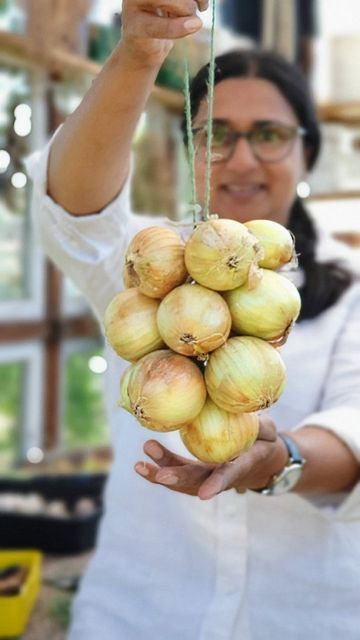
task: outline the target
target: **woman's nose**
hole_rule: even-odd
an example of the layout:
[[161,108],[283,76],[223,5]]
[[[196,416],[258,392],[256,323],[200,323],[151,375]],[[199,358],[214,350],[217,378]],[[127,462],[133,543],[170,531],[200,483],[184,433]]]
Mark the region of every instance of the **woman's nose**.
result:
[[244,136],[237,138],[234,147],[230,156],[228,159],[227,164],[229,166],[241,168],[246,167],[258,166],[259,161],[256,157],[248,139]]

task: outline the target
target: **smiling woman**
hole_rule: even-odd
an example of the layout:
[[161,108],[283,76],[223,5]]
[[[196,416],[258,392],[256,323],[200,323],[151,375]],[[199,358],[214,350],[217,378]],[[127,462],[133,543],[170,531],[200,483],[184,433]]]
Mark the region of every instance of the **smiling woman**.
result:
[[[360,552],[359,495],[360,427],[359,287],[352,283],[351,269],[337,263],[337,245],[320,236],[297,196],[296,187],[317,159],[321,137],[314,106],[304,77],[281,57],[266,52],[236,51],[217,58],[214,95],[215,147],[221,142],[221,157],[212,157],[210,212],[235,225],[257,219],[280,222],[294,234],[300,265],[292,274],[300,286],[287,325],[292,322],[302,300],[302,313],[281,353],[287,370],[287,386],[276,404],[253,419],[257,436],[250,449],[224,465],[191,459],[177,432],[157,433],[157,440],[147,440],[147,430],[136,423],[134,416],[118,407],[120,378],[125,389],[124,409],[137,405],[140,384],[143,402],[157,411],[158,369],[151,358],[141,359],[124,374],[127,364],[109,349],[106,390],[115,451],[114,464],[108,484],[106,509],[98,546],[75,603],[69,640],[98,640],[100,634],[108,639],[151,640],[156,636],[185,640],[207,640],[215,635],[226,640],[294,637],[294,615],[302,637],[313,640],[337,640],[345,619],[347,640],[357,640],[359,571],[353,556]],[[194,13],[206,4],[189,0],[123,0],[123,38],[80,105],[44,151],[32,174],[35,182],[34,221],[46,251],[73,280],[90,301],[100,320],[109,302],[123,289],[122,274],[127,248],[136,234],[154,225],[153,216],[135,214],[130,206],[129,172],[131,149],[137,124],[173,39],[180,39],[202,28]],[[285,378],[278,350],[261,338],[230,337],[237,378],[249,373],[248,388],[257,374],[263,406],[280,396]],[[200,150],[195,160],[200,205],[205,202],[204,124],[207,120],[207,68],[201,70],[191,86],[192,112]],[[235,386],[226,366],[223,345],[211,352],[206,377],[216,404],[219,379],[228,397]],[[234,409],[231,397],[225,411],[209,407],[202,393],[203,420],[195,416],[195,440],[205,431],[219,435],[226,411]],[[193,231],[190,224],[156,217],[156,225],[176,232],[185,242]],[[175,405],[187,416],[186,388],[193,407],[195,390],[188,386],[177,394]],[[253,351],[266,353],[270,363],[251,364]],[[333,262],[319,262],[318,252],[324,245]],[[166,392],[181,386],[182,368]],[[244,409],[245,400],[238,398],[234,413]],[[245,421],[227,420],[231,427]],[[316,607],[319,590],[324,596]],[[199,379],[202,367],[194,365]]]

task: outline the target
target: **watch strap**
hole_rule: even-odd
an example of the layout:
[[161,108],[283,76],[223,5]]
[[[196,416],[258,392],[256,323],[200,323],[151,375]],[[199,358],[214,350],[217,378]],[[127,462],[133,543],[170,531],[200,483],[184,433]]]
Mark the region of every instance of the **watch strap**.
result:
[[299,448],[293,439],[287,435],[283,433],[279,432],[278,435],[282,440],[285,444],[288,451],[289,457],[289,461],[287,464],[295,462],[300,464],[304,464],[304,459],[300,452]]
[[263,495],[273,495],[277,482],[286,474],[286,470],[292,468],[292,466],[297,467],[301,469],[305,465],[305,460],[301,454],[299,449],[297,445],[293,439],[289,436],[283,433],[278,433],[278,437],[282,439],[287,449],[288,453],[288,460],[283,469],[279,473],[272,477],[272,478],[267,486],[260,489],[255,489],[254,491]]

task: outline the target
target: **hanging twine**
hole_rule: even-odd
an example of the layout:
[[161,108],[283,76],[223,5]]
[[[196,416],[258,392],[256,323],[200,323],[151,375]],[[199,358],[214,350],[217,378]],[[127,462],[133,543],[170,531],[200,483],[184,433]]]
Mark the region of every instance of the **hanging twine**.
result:
[[185,85],[184,89],[185,99],[185,114],[187,138],[188,156],[190,180],[191,195],[190,202],[190,207],[193,213],[193,221],[195,226],[196,220],[197,196],[195,172],[195,155],[194,138],[192,128],[191,97],[190,99],[190,75],[188,57],[186,51],[184,57],[185,63]]
[[[211,175],[212,146],[213,130],[213,102],[215,79],[215,35],[216,13],[216,0],[212,0],[212,16],[210,46],[210,56],[208,82],[207,81],[208,91],[207,135],[206,161],[205,184],[205,190],[203,214],[202,218],[206,220],[210,217]],[[191,100],[190,93],[190,74],[187,54],[185,56],[185,76],[184,83],[185,105],[185,113],[188,147],[189,169],[191,188],[191,198],[190,207],[193,212],[193,220],[195,226],[197,219],[197,215],[202,210],[197,201],[196,179],[195,172],[195,150],[192,126]]]

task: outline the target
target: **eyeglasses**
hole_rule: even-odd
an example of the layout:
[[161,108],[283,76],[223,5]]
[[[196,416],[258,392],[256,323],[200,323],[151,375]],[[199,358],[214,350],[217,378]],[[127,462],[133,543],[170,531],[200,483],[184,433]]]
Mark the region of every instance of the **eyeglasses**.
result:
[[[212,163],[220,163],[229,160],[234,152],[237,141],[241,138],[245,138],[248,142],[255,157],[259,160],[265,162],[276,162],[281,160],[287,156],[292,150],[296,138],[305,136],[306,132],[305,128],[288,125],[282,123],[267,121],[255,123],[253,127],[247,131],[235,131],[229,124],[224,121],[218,120],[213,120],[212,145],[212,155],[211,159]],[[205,156],[207,145],[207,139],[208,135],[207,124],[202,127],[193,129],[194,141],[196,151],[199,157]]]

